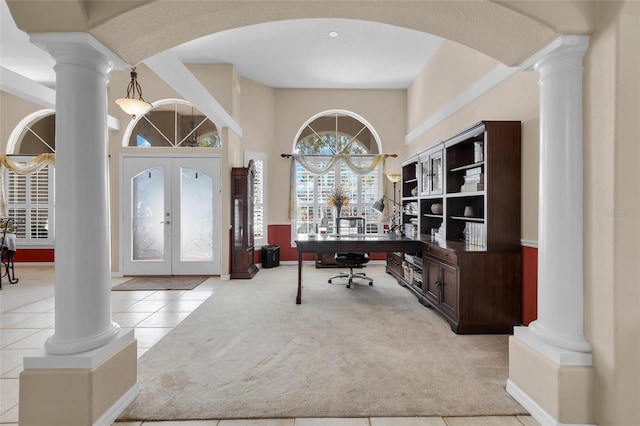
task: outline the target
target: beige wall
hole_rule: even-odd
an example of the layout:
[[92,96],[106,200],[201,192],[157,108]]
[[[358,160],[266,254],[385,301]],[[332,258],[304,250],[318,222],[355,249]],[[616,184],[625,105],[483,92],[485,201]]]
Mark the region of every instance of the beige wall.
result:
[[640,100],[640,2],[624,2],[605,2],[600,5],[599,30],[591,36],[590,47],[585,58],[585,164],[585,333],[592,346],[598,381],[596,403],[597,422],[600,426],[640,424],[640,304],[638,245],[640,238],[640,193],[637,175],[640,146],[638,142]]
[[40,110],[44,109],[43,107],[0,90],[0,152],[6,153],[6,147],[10,136],[13,131],[23,118],[24,119],[28,115]]
[[[522,228],[521,237],[526,240],[537,241],[538,201],[539,102],[538,74],[534,72],[522,72],[513,76],[456,113],[420,136],[406,147],[408,155],[417,153],[453,135],[482,120],[517,120],[522,122]],[[496,61],[482,54],[452,42],[445,42],[424,68],[408,90],[409,132],[436,113],[462,92],[498,65]]]
[[483,76],[500,64],[498,61],[479,52],[451,41],[445,40],[441,46],[433,55],[418,76],[412,83],[408,91],[408,120],[407,125],[409,131],[413,129],[426,120]]
[[243,150],[268,154],[268,164],[270,168],[278,165],[279,153],[272,149],[275,143],[275,125],[276,121],[275,110],[275,90],[248,79],[244,78],[240,78],[240,91],[241,107],[240,118],[243,129]]

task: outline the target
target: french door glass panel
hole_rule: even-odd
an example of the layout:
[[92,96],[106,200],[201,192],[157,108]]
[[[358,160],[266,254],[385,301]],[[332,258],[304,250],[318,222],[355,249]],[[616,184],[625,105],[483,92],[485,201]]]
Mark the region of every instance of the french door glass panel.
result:
[[212,190],[212,181],[211,177],[200,171],[185,167],[181,167],[181,220],[180,224],[181,232],[180,257],[182,261],[213,261],[213,213]]
[[174,158],[152,157],[128,157],[124,159],[123,178],[125,183],[124,206],[123,274],[128,275],[181,275],[198,274],[211,275],[220,273],[220,182],[220,158],[206,158],[178,157]]
[[164,219],[165,210],[164,183],[164,170],[159,166],[143,171],[133,178],[132,183],[132,240],[132,260],[164,260],[165,248],[164,230],[165,226]]

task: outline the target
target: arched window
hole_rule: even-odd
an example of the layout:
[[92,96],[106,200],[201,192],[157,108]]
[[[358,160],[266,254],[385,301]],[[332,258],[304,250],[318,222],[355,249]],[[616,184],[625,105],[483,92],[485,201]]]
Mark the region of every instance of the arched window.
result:
[[221,144],[219,133],[214,123],[188,102],[181,100],[166,100],[155,102],[150,110],[142,116],[137,117],[130,125],[131,129],[125,142],[125,146],[142,147],[173,147],[177,148],[192,147],[219,148]]
[[55,111],[48,109],[31,114],[21,121],[11,134],[7,146],[7,153],[9,157],[7,164],[14,165],[16,170],[11,170],[11,167],[2,167],[3,200],[6,215],[16,221],[16,241],[22,245],[42,245],[49,246],[54,244],[54,183],[55,171],[51,163],[42,166],[35,172],[28,174],[21,173],[17,169],[35,161],[37,156],[41,154],[54,154],[56,145],[55,136]]
[[[371,209],[372,203],[382,195],[382,176],[383,162],[379,161],[380,147],[379,139],[373,128],[361,117],[346,111],[327,111],[312,118],[301,127],[293,149],[294,158],[298,158],[295,165],[295,218],[293,218],[293,236],[319,232],[336,233],[335,222],[337,210],[331,201],[332,194],[338,189],[348,196],[348,204],[341,207],[340,216],[357,216],[366,218],[366,233],[378,233],[382,231],[380,214]],[[364,173],[361,169],[367,169],[372,164],[377,164],[371,171]],[[322,173],[314,173],[311,169],[323,169]]]

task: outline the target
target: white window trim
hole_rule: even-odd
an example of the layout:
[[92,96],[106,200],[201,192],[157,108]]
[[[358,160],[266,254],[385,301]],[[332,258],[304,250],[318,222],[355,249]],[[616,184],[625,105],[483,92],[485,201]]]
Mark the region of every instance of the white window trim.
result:
[[266,153],[262,153],[250,151],[244,151],[244,163],[246,167],[251,159],[264,162],[263,163],[262,173],[263,171],[262,181],[264,186],[263,189],[263,238],[258,238],[254,237],[254,247],[259,248],[268,244],[268,228],[269,226],[268,219],[268,156]]

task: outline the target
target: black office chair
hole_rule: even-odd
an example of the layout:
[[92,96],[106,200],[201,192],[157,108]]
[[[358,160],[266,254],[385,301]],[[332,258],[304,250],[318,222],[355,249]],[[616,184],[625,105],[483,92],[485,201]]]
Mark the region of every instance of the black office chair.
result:
[[[333,279],[340,278],[348,278],[346,287],[350,288],[354,278],[362,279],[368,281],[371,287],[373,284],[373,279],[367,276],[362,272],[355,273],[353,268],[363,268],[369,261],[369,257],[367,253],[335,253],[335,259],[338,267],[349,267],[350,273],[343,273],[329,278],[328,282],[331,283]],[[361,217],[337,217],[336,224],[337,234],[346,236],[356,234],[365,234],[365,219]]]

